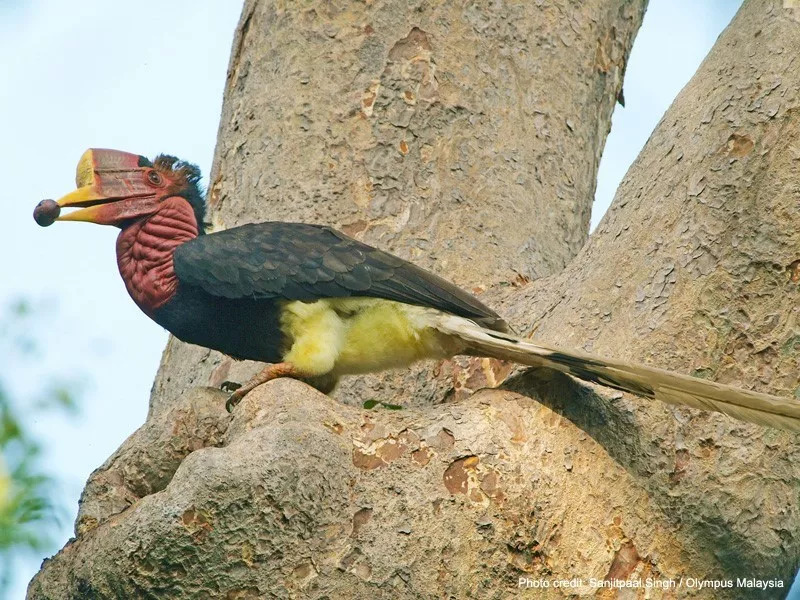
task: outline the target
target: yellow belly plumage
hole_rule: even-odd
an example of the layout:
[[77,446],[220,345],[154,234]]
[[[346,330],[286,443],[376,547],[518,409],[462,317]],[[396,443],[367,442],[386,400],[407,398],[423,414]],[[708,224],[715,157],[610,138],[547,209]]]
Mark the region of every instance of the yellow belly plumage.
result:
[[451,337],[443,335],[429,326],[430,316],[434,310],[381,299],[363,298],[334,298],[308,302],[295,301],[284,304],[281,315],[281,328],[292,342],[283,359],[309,375],[331,374],[336,377],[341,375],[364,373],[405,366],[418,360],[451,356],[461,351],[461,345]]

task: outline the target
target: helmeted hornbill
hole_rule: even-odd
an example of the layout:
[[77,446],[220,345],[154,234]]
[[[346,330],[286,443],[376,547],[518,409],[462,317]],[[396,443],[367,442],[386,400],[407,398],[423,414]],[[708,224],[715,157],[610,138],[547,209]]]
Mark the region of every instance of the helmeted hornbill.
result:
[[[230,396],[229,408],[254,387],[277,376],[303,378],[324,391],[331,390],[340,376],[404,366],[421,359],[449,357],[458,354],[491,357],[559,370],[579,378],[643,396],[719,412],[764,425],[800,431],[800,403],[661,370],[554,348],[511,335],[504,320],[467,292],[413,264],[362,243],[326,226],[297,223],[269,222],[245,225],[209,234],[204,233],[205,202],[199,188],[200,172],[195,166],[164,154],[151,161],[137,154],[93,148],[85,152],[77,166],[76,189],[56,202],[45,199],[34,210],[35,221],[44,226],[59,221],[84,221],[120,227],[116,253],[120,273],[133,300],[151,318],[183,341],[218,350],[235,358],[261,361],[271,364]],[[61,216],[60,208],[79,207]]]

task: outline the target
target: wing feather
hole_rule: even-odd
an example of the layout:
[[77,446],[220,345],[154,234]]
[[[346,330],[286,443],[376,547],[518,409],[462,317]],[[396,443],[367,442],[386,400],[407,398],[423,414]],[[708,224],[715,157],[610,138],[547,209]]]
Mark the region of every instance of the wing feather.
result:
[[441,278],[397,257],[362,243],[328,227],[298,223],[267,222],[246,225],[202,236],[178,247],[174,254],[174,268],[181,284],[199,287],[213,295],[228,298],[278,299],[311,301],[322,298],[361,296],[380,298],[429,307],[474,320],[487,327],[503,331],[508,327],[500,317],[470,294]]

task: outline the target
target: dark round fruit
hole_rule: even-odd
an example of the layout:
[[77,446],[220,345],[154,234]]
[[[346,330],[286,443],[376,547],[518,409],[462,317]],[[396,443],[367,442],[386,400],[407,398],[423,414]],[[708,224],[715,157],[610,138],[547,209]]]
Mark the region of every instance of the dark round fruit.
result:
[[60,214],[60,207],[57,202],[51,199],[46,199],[39,202],[35,208],[33,214],[34,219],[38,225],[45,227],[50,226]]

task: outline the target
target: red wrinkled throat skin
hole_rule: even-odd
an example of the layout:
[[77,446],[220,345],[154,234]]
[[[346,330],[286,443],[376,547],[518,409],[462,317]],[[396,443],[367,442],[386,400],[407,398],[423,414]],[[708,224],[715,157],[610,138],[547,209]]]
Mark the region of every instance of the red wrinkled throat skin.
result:
[[176,292],[178,283],[173,264],[173,253],[177,247],[198,236],[198,227],[192,206],[183,198],[175,196],[164,200],[158,211],[146,218],[122,229],[117,239],[116,247],[119,272],[132,299],[151,319],[155,311],[166,303]]

